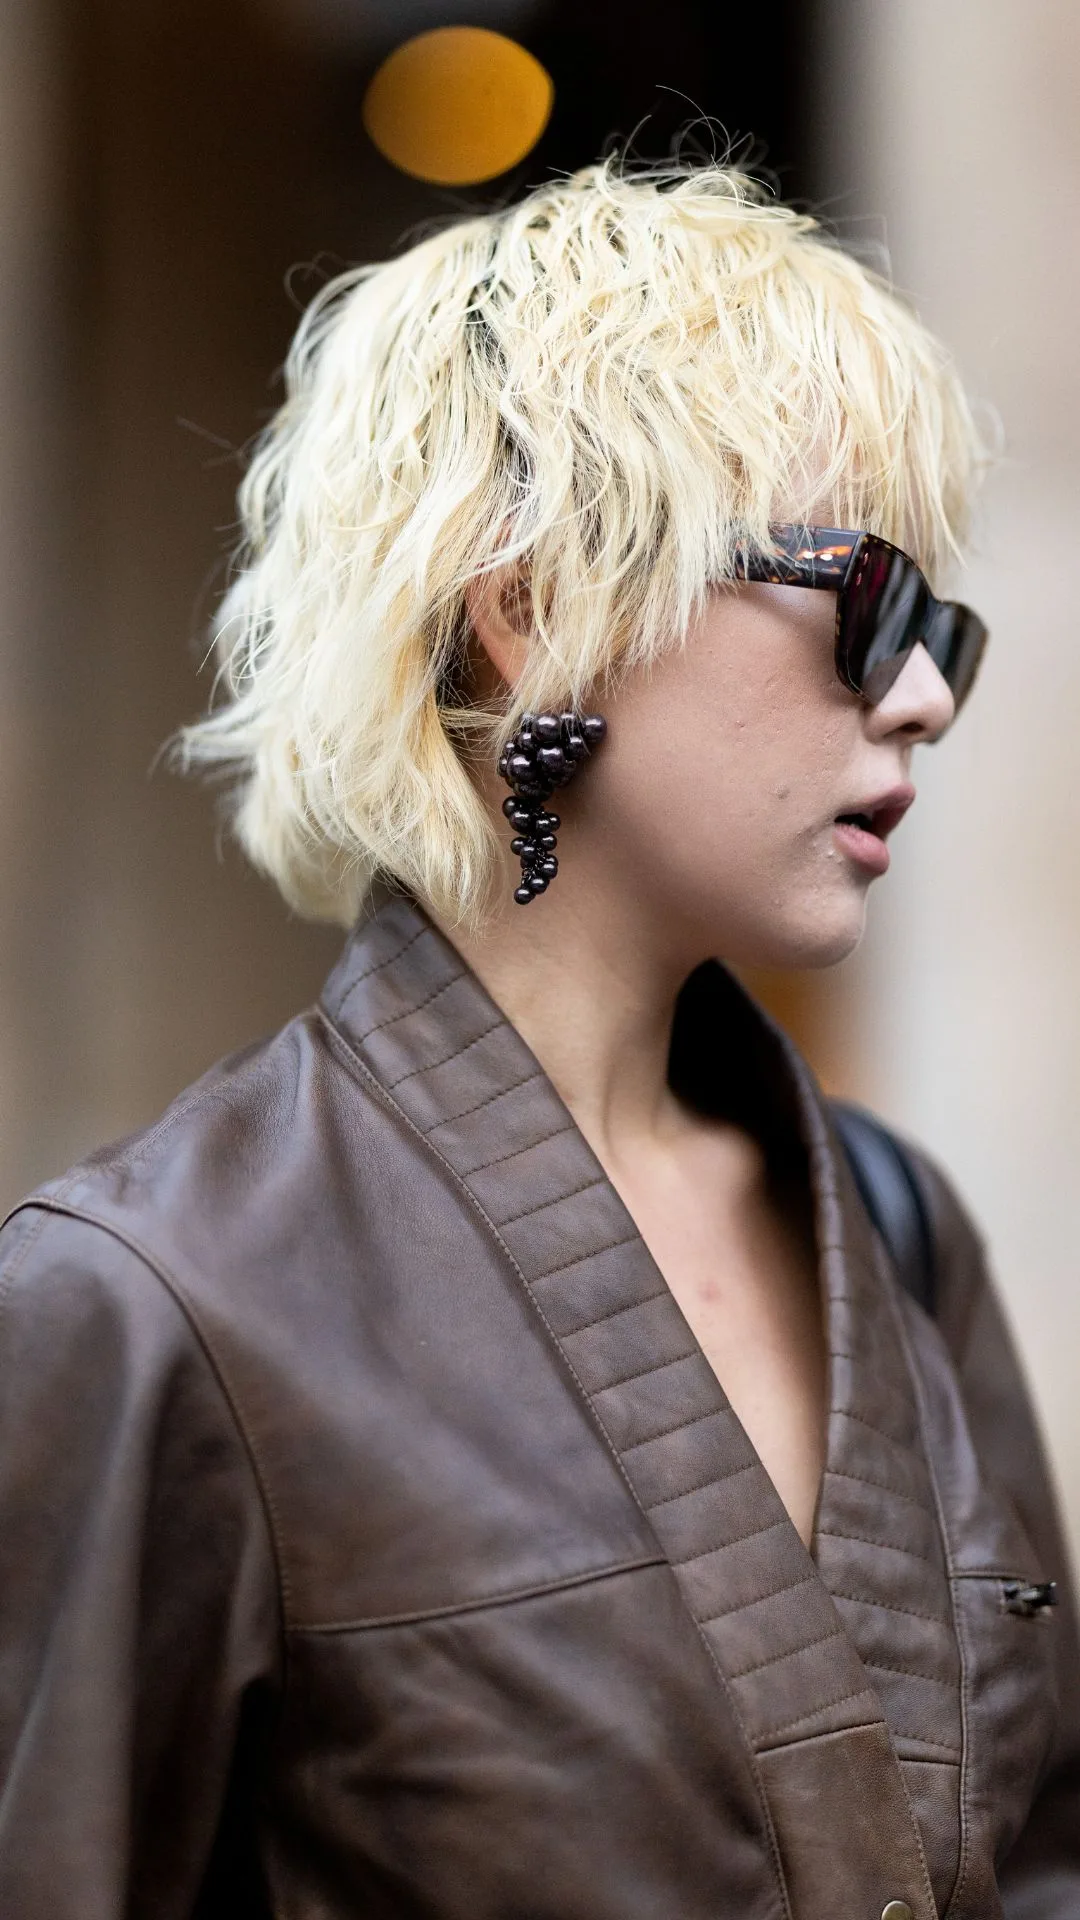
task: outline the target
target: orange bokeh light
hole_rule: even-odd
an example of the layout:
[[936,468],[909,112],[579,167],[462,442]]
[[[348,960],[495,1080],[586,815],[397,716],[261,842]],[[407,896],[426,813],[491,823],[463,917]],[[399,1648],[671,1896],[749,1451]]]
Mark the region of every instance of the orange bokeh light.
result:
[[440,185],[476,184],[500,175],[522,159],[540,138],[549,117],[554,96],[553,80],[539,61],[517,42],[487,29],[452,25],[420,34],[395,49],[375,72],[363,102],[363,121],[369,136],[385,158],[410,175]]

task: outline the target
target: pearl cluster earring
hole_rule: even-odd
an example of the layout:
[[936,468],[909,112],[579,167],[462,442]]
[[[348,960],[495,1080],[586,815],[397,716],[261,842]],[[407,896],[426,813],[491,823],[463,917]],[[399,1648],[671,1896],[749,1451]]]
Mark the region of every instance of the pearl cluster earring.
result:
[[546,889],[559,870],[555,852],[559,815],[547,810],[546,803],[554,789],[568,784],[591,749],[603,742],[607,729],[603,716],[568,713],[523,714],[517,731],[505,746],[498,762],[499,774],[513,790],[502,806],[516,834],[510,845],[521,861],[521,881],[514,893],[514,900],[523,906]]

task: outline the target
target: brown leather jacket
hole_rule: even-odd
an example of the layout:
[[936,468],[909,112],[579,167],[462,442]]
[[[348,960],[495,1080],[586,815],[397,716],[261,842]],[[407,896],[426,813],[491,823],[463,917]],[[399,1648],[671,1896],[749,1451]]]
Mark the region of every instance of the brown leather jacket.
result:
[[[924,1171],[942,1261],[937,1325],[897,1292],[806,1067],[718,966],[702,969],[684,995],[677,1052],[698,1098],[743,1106],[777,1153],[786,1137],[810,1157],[831,1360],[827,1461],[812,1555],[807,1553],[625,1209],[522,1040],[414,904],[385,895],[348,947],[319,1008],[199,1082],[149,1131],[76,1169],[17,1208],[0,1239],[0,1906],[4,1920],[379,1920],[877,1920],[891,1900],[919,1919],[1077,1920],[1080,1915],[1080,1722],[1077,1647],[1059,1536],[1030,1412],[972,1228],[938,1175]],[[1008,1582],[1056,1578],[1064,1604],[1029,1617],[1008,1609]]]

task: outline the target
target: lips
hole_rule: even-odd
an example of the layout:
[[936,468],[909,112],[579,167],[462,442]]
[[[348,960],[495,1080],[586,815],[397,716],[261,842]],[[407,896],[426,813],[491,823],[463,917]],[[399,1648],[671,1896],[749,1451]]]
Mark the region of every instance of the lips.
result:
[[904,817],[916,797],[914,787],[904,784],[862,804],[836,815],[836,824],[854,827],[884,841]]
[[915,790],[909,784],[904,784],[837,815],[834,821],[834,836],[842,851],[856,864],[872,875],[881,876],[888,868],[891,858],[885,841],[915,800]]

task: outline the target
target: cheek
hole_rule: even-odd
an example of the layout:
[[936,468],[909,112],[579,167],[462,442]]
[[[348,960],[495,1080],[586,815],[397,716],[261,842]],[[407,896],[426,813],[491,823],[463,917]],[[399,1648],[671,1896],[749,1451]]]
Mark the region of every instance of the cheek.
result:
[[667,652],[650,670],[632,678],[608,706],[611,731],[603,769],[596,767],[597,797],[605,798],[601,816],[622,843],[619,857],[670,863],[672,880],[689,872],[718,883],[744,884],[748,874],[775,881],[806,857],[808,843],[842,802],[844,774],[858,747],[858,702],[839,684],[832,665],[832,603],[829,596],[763,587],[715,596],[684,646]]
[[774,898],[778,884],[790,886],[805,869],[828,805],[822,790],[822,739],[820,731],[793,738],[785,727],[758,725],[735,714],[724,729],[709,729],[706,722],[655,739],[650,743],[622,738],[596,786],[596,820],[615,860],[649,878],[650,888],[673,897],[703,888],[731,903],[764,892]]
[[679,660],[672,674],[655,673],[647,687],[610,709],[611,732],[603,760],[593,770],[594,822],[608,861],[633,874],[654,899],[667,899],[674,914],[699,911],[706,898],[728,926],[762,930],[767,923],[806,916],[843,878],[843,864],[831,840],[831,821],[850,784],[845,773],[857,754],[860,721],[828,667],[822,675],[805,638],[795,665],[759,654],[741,662],[714,662],[709,673],[691,674],[692,660]]
[[640,752],[643,732],[656,745],[676,740],[689,756],[698,778],[711,783],[729,768],[748,787],[789,769],[792,777],[810,777],[831,758],[857,712],[859,702],[838,683],[833,664],[834,599],[814,592],[762,586],[742,590],[755,598],[716,596],[683,647],[664,657],[648,678],[633,689],[625,718]]
[[852,759],[851,728],[820,703],[787,704],[773,688],[756,700],[745,685],[732,687],[725,704],[700,699],[656,726],[642,726],[640,711],[621,724],[618,714],[613,719],[609,762],[606,773],[613,816],[626,819],[649,838],[717,851],[719,834],[728,849],[801,834],[829,808],[830,797],[843,785],[842,770]]

